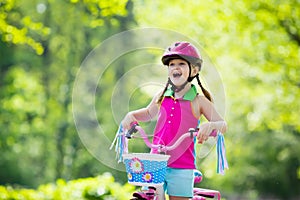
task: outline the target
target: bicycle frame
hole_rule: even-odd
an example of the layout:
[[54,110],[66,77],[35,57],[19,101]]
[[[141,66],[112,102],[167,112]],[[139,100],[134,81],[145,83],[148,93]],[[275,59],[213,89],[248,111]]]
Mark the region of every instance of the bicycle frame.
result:
[[[159,144],[159,145],[152,144],[149,140],[147,135],[143,129],[144,128],[140,127],[136,122],[135,124],[133,124],[131,128],[125,135],[126,138],[130,139],[134,137],[133,134],[137,132],[139,132],[146,145],[151,149],[157,149],[158,152],[162,153],[166,153],[166,152],[174,149],[179,146],[180,143],[188,137],[192,139],[197,136],[198,132],[198,129],[191,128],[188,132],[179,137],[175,143],[173,145],[169,146]],[[134,193],[135,200],[161,200],[165,199],[164,194],[165,196],[164,191],[162,185],[156,185],[157,191],[156,190],[156,195],[154,195],[155,190],[152,189],[156,187],[153,187],[152,187],[151,192],[148,191],[149,196],[147,193]],[[191,200],[204,200],[207,198],[215,198],[216,195],[218,200],[222,199],[221,198],[221,195],[219,191],[207,189],[199,188],[193,188],[194,196]],[[216,137],[217,135],[217,131],[213,131],[210,135],[212,137]],[[150,184],[146,186],[152,186],[154,184]],[[137,185],[140,186],[144,186],[146,185]]]
[[[138,131],[142,137],[142,138],[147,146],[151,149],[155,149],[159,151],[161,154],[161,152],[165,153],[168,151],[173,150],[179,146],[183,140],[189,137],[192,139],[197,136],[198,132],[198,129],[190,128],[188,132],[179,137],[173,145],[169,146],[159,144],[159,145],[152,144],[149,140],[147,135],[143,129],[142,127],[141,127],[137,124],[133,124],[131,129],[127,132],[125,136],[129,139],[133,138],[132,137],[132,134]],[[213,131],[209,136],[216,137],[216,131]]]

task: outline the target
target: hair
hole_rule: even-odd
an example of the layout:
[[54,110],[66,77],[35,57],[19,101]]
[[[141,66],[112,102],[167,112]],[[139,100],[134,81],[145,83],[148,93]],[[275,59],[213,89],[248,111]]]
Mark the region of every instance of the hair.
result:
[[163,91],[157,101],[158,104],[161,104],[164,97],[164,93],[165,93],[169,86],[169,82],[168,80]]
[[213,102],[213,100],[210,93],[205,89],[200,81],[199,74],[197,74],[196,77],[198,84],[200,87],[202,91],[202,92],[207,99],[212,102]]
[[[199,74],[198,74],[194,77],[196,77],[198,84],[200,87],[202,92],[207,99],[211,102],[213,102],[212,96],[211,95],[208,91],[208,90],[205,89],[202,84],[199,77]],[[165,93],[169,86],[169,82],[168,80],[163,91],[157,101],[158,104],[161,104],[164,97],[164,93]]]

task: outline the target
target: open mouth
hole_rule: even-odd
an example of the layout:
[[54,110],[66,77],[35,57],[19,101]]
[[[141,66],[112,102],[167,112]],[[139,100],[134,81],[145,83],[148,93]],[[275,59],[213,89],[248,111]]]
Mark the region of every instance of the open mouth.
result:
[[183,73],[176,72],[174,74],[173,72],[173,77],[176,78],[180,77],[182,74]]

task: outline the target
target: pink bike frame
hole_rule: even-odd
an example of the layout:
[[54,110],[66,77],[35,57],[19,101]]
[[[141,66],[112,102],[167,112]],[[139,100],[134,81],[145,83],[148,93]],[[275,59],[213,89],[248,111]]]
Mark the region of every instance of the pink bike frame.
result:
[[[142,137],[145,143],[149,148],[158,150],[158,152],[166,152],[174,149],[179,146],[180,143],[185,139],[189,137],[192,139],[198,135],[198,129],[194,129],[194,128],[189,129],[189,132],[185,133],[177,139],[177,140],[173,145],[169,146],[162,145],[160,144],[156,145],[151,143],[148,138],[148,136],[145,132],[142,127],[141,127],[137,124],[133,124],[131,129],[128,131],[126,136],[127,138],[131,138],[133,133],[138,131]],[[217,131],[215,130],[214,129],[210,135],[212,137],[216,137],[217,135]]]

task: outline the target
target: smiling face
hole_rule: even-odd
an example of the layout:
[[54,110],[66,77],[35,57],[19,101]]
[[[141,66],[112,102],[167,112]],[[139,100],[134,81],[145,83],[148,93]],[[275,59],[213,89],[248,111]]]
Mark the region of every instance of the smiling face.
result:
[[[179,86],[185,83],[187,80],[190,74],[190,70],[189,63],[185,60],[181,59],[177,58],[179,59],[174,59],[170,60],[168,67],[168,75],[173,83],[174,85]],[[198,73],[198,72],[196,68],[192,68],[191,76],[197,75],[195,74]]]
[[173,59],[169,62],[168,73],[168,74],[170,78],[174,85],[179,86],[183,84],[188,79],[189,75],[189,63],[182,59]]

